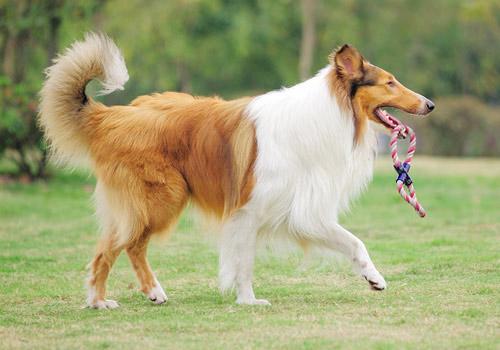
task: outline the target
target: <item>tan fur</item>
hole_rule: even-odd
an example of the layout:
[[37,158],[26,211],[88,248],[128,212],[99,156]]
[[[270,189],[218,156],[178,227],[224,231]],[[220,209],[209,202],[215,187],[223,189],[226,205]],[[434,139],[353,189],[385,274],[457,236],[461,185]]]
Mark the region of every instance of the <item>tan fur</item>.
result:
[[93,261],[90,284],[95,285],[100,296],[115,249],[125,246],[145,293],[151,289],[153,276],[145,257],[146,244],[151,234],[168,231],[175,223],[190,198],[207,212],[222,219],[248,201],[254,183],[253,166],[256,155],[255,127],[244,115],[244,110],[250,99],[246,98],[232,101],[225,101],[218,98],[207,98],[178,93],[165,93],[139,97],[128,106],[107,107],[92,100],[81,110],[82,134],[86,141],[98,181],[98,201],[104,201],[100,215],[105,215],[104,222],[109,222],[105,233],[114,239],[104,239],[106,243]]
[[[369,63],[354,47],[345,44],[329,55],[329,60],[333,68],[329,76],[330,88],[332,93],[337,99],[340,106],[344,111],[353,113],[355,130],[354,143],[360,143],[367,128],[368,121],[371,120],[377,123],[381,123],[380,119],[374,115],[374,110],[378,107],[393,107],[416,114],[420,103],[419,96],[396,80],[393,75],[380,68]],[[387,85],[389,81],[395,82],[393,86]],[[356,85],[356,91],[351,91]]]
[[342,46],[332,52],[329,56],[328,59],[333,69],[330,72],[328,77],[330,85],[330,90],[332,94],[336,99],[341,109],[346,112],[352,111],[352,105],[350,95],[350,79],[340,72],[339,71],[339,64],[337,60],[337,57],[340,52],[341,55]]
[[[368,64],[366,69],[374,80],[374,85],[360,87],[353,101],[359,114],[366,118],[381,124],[381,120],[373,114],[374,109],[378,107],[393,107],[413,114],[417,114],[421,101],[419,95],[402,85],[393,75],[378,67]],[[390,87],[387,83],[391,81],[395,84]]]
[[349,88],[345,82],[341,79],[339,77],[333,68],[329,73],[329,77],[328,77],[330,85],[330,90],[332,95],[336,98],[337,102],[342,110],[347,113],[352,110],[352,103],[349,94]]
[[[97,178],[95,197],[102,228],[102,235],[95,257],[90,265],[89,291],[89,305],[97,307],[103,306],[106,280],[113,264],[122,249],[126,249],[141,285],[141,290],[147,294],[155,287],[156,280],[146,258],[146,247],[152,235],[167,232],[172,228],[190,199],[206,212],[222,220],[229,216],[248,202],[255,183],[254,166],[257,154],[257,144],[254,125],[244,114],[251,97],[228,101],[215,97],[196,97],[183,93],[169,92],[136,98],[130,105],[108,107],[86,97],[84,88],[91,79],[99,78],[103,83],[105,92],[122,89],[128,75],[123,59],[116,45],[104,35],[88,34],[84,41],[73,44],[47,71],[47,78],[41,92],[40,123],[52,148],[59,158],[70,163],[78,163],[83,159],[89,163]],[[330,77],[332,93],[336,96],[342,108],[354,112],[356,131],[355,140],[359,142],[368,118],[372,118],[374,105],[390,105],[409,110],[413,102],[410,92],[399,84],[399,92],[389,96],[381,85],[387,77],[384,71],[368,64],[353,47],[344,46],[331,56],[334,69]],[[361,86],[356,94],[352,93],[353,83],[361,83],[367,78],[373,80],[372,86]]]
[[154,286],[155,282],[155,278],[147,259],[146,252],[147,254],[147,246],[150,239],[150,235],[143,235],[136,244],[130,247],[126,250],[132,265],[136,273],[138,279],[141,285],[141,292],[148,293]]
[[100,240],[97,247],[97,251],[94,258],[89,265],[90,269],[90,274],[88,282],[88,286],[91,288],[95,288],[95,293],[92,300],[90,302],[94,303],[100,300],[104,300],[106,288],[106,281],[110,271],[114,263],[121,252],[121,248],[117,247],[113,240],[114,234],[104,235]]
[[[179,207],[183,207],[189,196],[206,211],[221,218],[247,202],[253,174],[251,170],[256,152],[255,132],[253,126],[242,114],[250,98],[228,101],[215,98],[200,98],[178,93],[166,93],[141,97],[132,102],[131,106],[121,106],[107,107],[92,101],[84,110],[86,122],[82,130],[87,138],[97,177],[115,195],[119,197],[118,206],[128,203],[140,222],[139,227],[149,227],[154,231],[163,230],[168,223],[164,222],[165,210],[173,216],[179,215]],[[153,214],[159,209],[158,215]]]
[[251,98],[226,101],[216,97],[195,97],[187,94],[170,92],[138,97],[130,105],[108,107],[85,96],[85,86],[92,79],[99,78],[103,83],[105,93],[121,88],[129,76],[118,48],[107,36],[89,33],[83,41],[74,43],[47,71],[47,79],[41,92],[40,123],[52,148],[58,158],[74,164],[86,159],[97,178],[95,198],[102,229],[102,236],[90,268],[89,286],[92,290],[90,304],[103,300],[106,280],[112,265],[122,249],[126,249],[141,284],[141,289],[147,293],[154,285],[154,276],[146,259],[146,247],[151,235],[170,231],[190,198],[206,212],[222,220],[248,201],[254,184],[253,166],[257,150],[254,125],[246,118],[244,111]]

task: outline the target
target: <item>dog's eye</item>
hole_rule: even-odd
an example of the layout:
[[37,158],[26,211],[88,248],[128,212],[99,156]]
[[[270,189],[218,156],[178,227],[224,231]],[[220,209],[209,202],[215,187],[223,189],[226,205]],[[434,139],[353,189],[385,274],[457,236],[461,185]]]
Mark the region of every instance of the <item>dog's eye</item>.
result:
[[388,81],[387,84],[387,85],[391,87],[395,86],[395,82],[391,80],[392,81]]

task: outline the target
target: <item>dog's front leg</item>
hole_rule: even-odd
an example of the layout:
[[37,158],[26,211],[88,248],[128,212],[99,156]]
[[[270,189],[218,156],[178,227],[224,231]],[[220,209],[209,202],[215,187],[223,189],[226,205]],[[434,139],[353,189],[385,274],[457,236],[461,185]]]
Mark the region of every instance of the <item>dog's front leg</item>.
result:
[[322,245],[339,252],[348,258],[351,262],[355,271],[360,274],[363,278],[367,280],[373,290],[384,290],[386,287],[386,283],[384,278],[378,271],[372,261],[363,242],[350,232],[337,223],[330,225],[327,233],[321,239]]
[[219,272],[220,288],[222,292],[229,290],[236,286],[237,298],[237,304],[264,305],[271,305],[266,299],[257,299],[254,293],[252,284],[253,274],[253,268],[255,257],[257,230],[257,224],[254,216],[244,210],[240,210],[232,215],[224,225],[220,243]]

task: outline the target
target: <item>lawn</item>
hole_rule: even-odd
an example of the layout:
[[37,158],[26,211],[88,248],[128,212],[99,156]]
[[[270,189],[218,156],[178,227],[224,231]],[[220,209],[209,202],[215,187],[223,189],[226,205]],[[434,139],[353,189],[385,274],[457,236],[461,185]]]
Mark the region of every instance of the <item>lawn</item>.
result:
[[149,254],[151,263],[170,298],[166,305],[155,306],[136,290],[138,286],[126,256],[122,255],[113,270],[109,282],[109,297],[120,302],[120,309],[96,311],[84,308],[86,265],[92,256],[97,236],[91,201],[94,179],[81,173],[58,172],[51,182],[31,184],[0,184],[0,348],[52,349],[157,348],[193,349],[204,348],[281,348],[285,349],[354,348],[396,349],[407,348],[434,348],[495,349],[500,342],[500,160],[439,160],[417,156],[413,172],[419,197],[429,216],[422,220],[397,195],[394,188],[394,176],[386,159],[379,162],[375,178],[369,189],[342,220],[343,224],[364,241],[375,263],[388,282],[388,289],[382,292],[371,291],[364,280],[353,275],[346,264],[330,258],[317,259],[304,266],[298,253],[275,255],[261,254],[256,264],[255,285],[257,296],[271,300],[272,307],[235,306],[233,295],[221,296],[217,289],[217,254],[213,244],[187,213],[168,242],[154,242]]

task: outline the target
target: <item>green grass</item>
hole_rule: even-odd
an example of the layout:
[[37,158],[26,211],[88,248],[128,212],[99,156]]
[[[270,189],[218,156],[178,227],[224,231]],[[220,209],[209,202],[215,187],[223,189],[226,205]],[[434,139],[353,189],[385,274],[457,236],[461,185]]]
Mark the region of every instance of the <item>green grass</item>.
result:
[[87,348],[177,348],[284,348],[288,349],[349,348],[399,349],[404,348],[498,348],[500,323],[500,278],[499,274],[500,190],[499,161],[478,163],[485,171],[467,170],[479,166],[475,161],[444,162],[446,170],[436,167],[436,161],[417,157],[415,175],[417,191],[429,214],[427,219],[421,219],[394,193],[394,177],[388,166],[382,166],[368,191],[343,220],[343,224],[365,242],[375,263],[388,282],[388,290],[375,293],[344,264],[330,259],[317,260],[304,269],[297,254],[282,256],[265,255],[258,258],[255,274],[256,295],[271,300],[272,307],[248,307],[234,305],[234,296],[220,296],[217,289],[217,254],[213,245],[187,215],[169,241],[153,243],[149,254],[152,265],[170,298],[165,306],[153,306],[137,289],[137,283],[125,255],[121,256],[109,279],[109,297],[118,300],[121,306],[118,310],[104,311],[84,309],[86,265],[92,256],[97,236],[91,201],[93,178],[60,172],[49,184],[0,184],[0,348],[52,349]]

